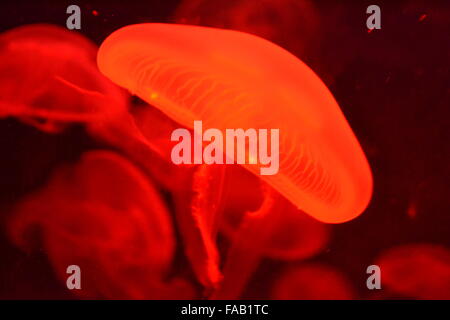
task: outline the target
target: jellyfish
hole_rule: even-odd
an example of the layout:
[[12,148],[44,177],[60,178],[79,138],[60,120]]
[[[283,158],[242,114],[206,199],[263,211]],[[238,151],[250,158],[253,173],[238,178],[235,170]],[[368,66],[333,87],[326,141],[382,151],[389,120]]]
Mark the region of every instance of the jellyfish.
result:
[[[223,280],[217,290],[211,295],[211,299],[234,299],[240,297],[246,286],[252,278],[253,273],[257,270],[262,260],[266,258],[284,261],[298,261],[313,257],[324,249],[329,239],[329,226],[316,220],[297,209],[286,198],[267,190],[262,192],[266,197],[258,210],[241,213],[240,223],[234,225],[229,225],[227,219],[221,225],[232,244],[228,252],[223,269]],[[262,183],[261,188],[266,189],[271,188],[267,185]],[[223,214],[224,219],[228,218],[228,214]]]
[[[117,149],[129,159],[139,166],[150,176],[157,186],[166,190],[175,190],[184,184],[182,183],[173,186],[174,179],[181,181],[186,181],[190,166],[186,166],[186,168],[176,167],[170,160],[170,142],[163,140],[161,137],[168,134],[177,127],[166,118],[155,112],[154,108],[150,107],[143,111],[134,111],[137,115],[133,116],[132,111],[123,114],[119,117],[111,119],[110,121],[94,122],[86,124],[87,131],[94,140],[101,144],[112,148]],[[139,123],[135,122],[139,118]]]
[[16,117],[23,122],[34,126],[46,132],[53,133],[59,132],[71,123],[102,122],[126,111],[127,107],[127,96],[124,91],[113,84],[98,71],[95,60],[97,47],[81,34],[57,26],[42,24],[37,24],[18,27],[0,34],[0,117]]
[[[330,236],[330,226],[320,222],[300,211],[284,198],[280,197],[276,202],[280,209],[271,211],[284,211],[283,215],[274,215],[270,222],[270,230],[265,243],[260,243],[259,246],[262,251],[262,256],[273,259],[289,261],[310,258],[326,247]],[[221,233],[225,235],[226,238],[231,240],[235,238],[240,226],[245,219],[246,212],[256,211],[262,204],[261,194],[263,194],[260,189],[264,187],[259,182],[257,178],[246,173],[241,167],[236,166],[228,169],[227,174],[227,183],[234,192],[240,196],[240,199],[229,191],[225,196],[225,208],[226,214],[221,214],[220,229]],[[249,233],[258,233],[257,228]]]
[[[341,223],[354,219],[366,209],[372,193],[372,177],[368,163],[357,140],[333,96],[312,70],[296,57],[273,43],[253,35],[236,31],[194,26],[162,24],[141,24],[124,27],[113,33],[102,44],[98,52],[97,61],[100,71],[113,81],[159,109],[175,121],[192,130],[195,119],[202,120],[204,129],[214,128],[224,132],[228,128],[280,129],[279,151],[280,160],[278,173],[273,175],[260,175],[261,163],[253,164],[247,163],[242,166],[261,179],[264,200],[259,209],[246,215],[229,251],[223,278],[227,278],[226,271],[241,263],[243,274],[247,275],[254,266],[255,257],[244,259],[243,250],[253,251],[257,239],[264,240],[270,233],[274,216],[284,214],[279,198],[284,197],[296,207],[319,221],[327,223]],[[247,276],[235,282],[235,288],[230,295],[216,294],[216,297],[232,299],[239,295],[247,280]],[[258,233],[247,233],[256,229]]]
[[400,245],[389,249],[383,252],[376,262],[379,266],[381,270],[381,277],[382,285],[393,292],[399,294],[403,297],[425,299],[450,299],[450,252],[448,248],[435,244],[419,243],[415,244]]
[[[261,219],[249,219],[258,208],[257,204],[249,202],[240,202],[240,208],[232,204],[228,208],[228,200],[234,202],[229,195],[225,201],[227,204],[220,225],[220,230],[230,242],[237,244],[229,254],[227,258],[223,272],[223,280],[219,289],[212,297],[218,299],[239,296],[247,282],[251,279],[253,273],[259,266],[263,259],[270,259],[290,262],[308,259],[320,253],[326,246],[329,240],[330,226],[320,222],[300,211],[286,199],[279,195],[274,195],[273,204],[266,206],[268,213]],[[239,187],[245,179],[242,174],[228,177],[231,190],[238,189],[242,191]],[[251,198],[250,193],[255,193],[262,188],[269,188],[262,183],[259,187],[255,186],[244,192],[245,196]],[[259,207],[263,200],[259,199]]]
[[[320,222],[312,218],[294,207],[282,197],[276,201],[281,208],[277,211],[284,210],[284,215],[277,215],[270,219],[270,226],[266,227],[271,230],[267,234],[266,241],[261,243],[257,236],[256,237],[263,256],[274,259],[291,261],[289,260],[305,259],[313,256],[325,248],[329,238],[329,225]],[[239,228],[245,219],[245,214],[241,212],[238,218],[236,213],[230,220],[229,214],[224,214],[221,224],[221,229],[228,239],[233,239],[237,236]],[[248,235],[258,231],[258,227],[248,232]]]
[[58,277],[65,282],[67,278],[66,269],[69,265],[76,264],[82,269],[82,289],[75,292],[85,298],[139,299],[184,298],[191,298],[195,296],[195,291],[191,283],[186,279],[170,275],[175,252],[175,238],[171,217],[161,197],[143,173],[130,162],[114,152],[95,150],[83,154],[80,162],[57,169],[44,188],[28,196],[15,207],[8,221],[8,233],[13,242],[25,250],[32,250],[39,238]]
[[[114,82],[159,108],[173,119],[191,129],[195,119],[201,118],[205,127],[223,129],[230,128],[279,128],[282,133],[280,144],[280,172],[275,176],[260,176],[298,207],[319,220],[332,223],[345,222],[358,216],[368,205],[372,189],[372,180],[369,166],[362,150],[344,116],[329,90],[311,70],[297,58],[269,41],[241,32],[193,26],[158,24],[142,24],[125,27],[115,32],[104,41],[98,52],[98,64],[100,71]],[[258,175],[260,165],[244,164],[247,169]]]
[[[237,30],[247,32],[261,37],[283,46],[303,58],[310,57],[317,47],[320,41],[319,18],[314,5],[311,0],[281,0],[277,1],[265,0],[256,1],[248,0],[233,0],[219,1],[220,4],[206,0],[186,0],[181,2],[174,14],[173,19],[176,23],[189,24]],[[222,10],[217,10],[218,6]]]
[[88,129],[94,137],[119,149],[140,166],[158,183],[161,188],[169,192],[174,203],[176,216],[176,221],[182,240],[184,251],[190,262],[199,282],[206,288],[216,287],[221,278],[221,274],[219,270],[219,254],[215,245],[217,230],[216,217],[220,215],[223,199],[221,190],[224,182],[224,168],[220,166],[175,165],[171,162],[170,153],[174,143],[166,139],[177,127],[173,121],[166,117],[157,109],[149,107],[144,109],[138,108],[132,111],[134,118],[130,115],[125,115],[118,121],[114,120],[103,124],[89,124]]
[[354,296],[354,291],[345,275],[338,270],[331,266],[315,263],[305,263],[299,265],[287,268],[276,281],[273,287],[271,298],[277,300],[351,300]]

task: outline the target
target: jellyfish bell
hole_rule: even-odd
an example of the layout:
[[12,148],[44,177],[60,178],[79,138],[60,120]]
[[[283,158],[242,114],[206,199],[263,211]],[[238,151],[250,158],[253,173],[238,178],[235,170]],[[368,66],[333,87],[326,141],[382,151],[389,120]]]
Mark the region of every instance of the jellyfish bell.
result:
[[[100,71],[113,81],[161,110],[169,117],[191,129],[195,120],[201,119],[205,128],[216,128],[220,130],[231,128],[280,129],[279,153],[280,161],[278,174],[260,177],[299,208],[320,221],[331,223],[345,222],[358,216],[367,206],[372,192],[372,177],[368,163],[356,138],[331,93],[311,69],[293,55],[269,41],[241,32],[203,27],[154,23],[127,26],[111,34],[102,44],[98,53],[97,60]],[[244,164],[246,168],[259,176],[260,165]]]
[[414,243],[412,244],[400,245],[385,250],[376,261],[382,271],[382,281],[384,286],[388,289],[402,297],[424,299],[450,299],[450,251],[447,247],[435,244],[427,243]]
[[[110,298],[156,298],[167,297],[169,292],[175,293],[169,288],[185,290],[184,293],[194,292],[190,285],[181,279],[168,279],[175,254],[175,236],[170,215],[160,195],[144,174],[128,160],[113,152],[107,151],[91,151],[84,154],[80,162],[56,169],[45,187],[25,197],[14,209],[8,220],[8,232],[10,240],[20,247],[26,249],[34,243],[41,242],[57,275],[63,282],[67,280],[66,267],[74,263],[80,266],[85,280],[80,293],[83,297]],[[35,230],[33,237],[31,242],[30,232]]]
[[57,26],[41,24],[18,27],[0,34],[0,117],[16,116],[22,121],[48,132],[59,132],[68,124],[75,122],[83,122],[102,121],[126,110],[127,106],[126,94],[109,80],[99,73],[95,61],[97,49],[95,45],[82,35]]

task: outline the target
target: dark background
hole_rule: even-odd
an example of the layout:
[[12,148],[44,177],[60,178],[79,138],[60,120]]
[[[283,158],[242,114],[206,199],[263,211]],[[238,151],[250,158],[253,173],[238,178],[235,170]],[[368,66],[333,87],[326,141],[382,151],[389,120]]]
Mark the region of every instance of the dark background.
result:
[[[368,209],[359,218],[345,224],[334,226],[329,248],[314,260],[332,263],[343,271],[352,281],[361,297],[368,297],[365,281],[367,277],[365,270],[384,249],[406,243],[436,243],[450,246],[450,147],[450,74],[449,69],[450,47],[450,3],[442,1],[376,1],[382,12],[382,29],[367,32],[365,10],[374,1],[316,1],[317,11],[321,18],[321,40],[312,53],[298,54],[308,65],[320,75],[335,96],[367,155],[374,175],[374,194]],[[4,118],[0,123],[0,197],[2,214],[22,195],[40,185],[55,164],[75,158],[81,151],[94,145],[80,129],[75,128],[60,136],[51,136]],[[0,2],[0,32],[25,24],[46,22],[65,26],[67,5],[78,4],[82,12],[81,32],[98,44],[113,31],[125,25],[144,22],[169,22],[179,1],[80,1]],[[10,245],[2,234],[0,238],[0,298],[71,298],[54,277],[43,254],[25,254]],[[308,28],[293,30],[301,41]],[[261,267],[260,273],[271,273],[270,265]],[[216,1],[218,11],[224,1]]]

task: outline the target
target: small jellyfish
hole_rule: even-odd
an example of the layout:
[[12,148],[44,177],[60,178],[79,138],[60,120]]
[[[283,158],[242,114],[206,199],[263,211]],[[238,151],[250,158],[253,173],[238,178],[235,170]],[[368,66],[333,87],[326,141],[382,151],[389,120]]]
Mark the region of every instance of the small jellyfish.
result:
[[173,277],[170,274],[175,252],[175,237],[172,222],[168,211],[160,196],[142,172],[126,159],[110,151],[91,151],[84,154],[79,163],[58,168],[44,188],[28,196],[16,206],[9,219],[8,227],[10,237],[14,243],[26,250],[31,249],[38,235],[51,263],[60,279],[65,282],[67,278],[66,267],[73,264],[80,266],[83,280],[82,289],[75,292],[89,298],[154,299],[176,297],[192,298],[196,293],[191,284],[182,278]]
[[96,64],[96,58],[97,47],[81,34],[57,26],[42,24],[37,24],[18,27],[0,34],[0,117],[15,117],[44,131],[52,133],[61,131],[68,123],[81,122],[103,121],[127,110],[127,97],[124,92],[99,73]]
[[310,264],[302,264],[298,266],[288,268],[275,282],[272,292],[271,298],[277,300],[346,300],[353,299],[354,295],[354,291],[346,277],[341,272],[330,266],[314,263]]
[[380,266],[381,272],[382,285],[393,292],[399,294],[403,297],[423,299],[450,299],[450,249],[439,245],[422,243],[424,244],[412,244],[396,246],[387,250],[377,259],[376,264]]

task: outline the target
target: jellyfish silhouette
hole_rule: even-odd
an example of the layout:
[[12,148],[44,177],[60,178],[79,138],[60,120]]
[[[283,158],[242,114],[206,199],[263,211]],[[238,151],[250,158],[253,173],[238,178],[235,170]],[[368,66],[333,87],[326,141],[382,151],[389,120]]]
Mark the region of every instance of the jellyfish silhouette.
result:
[[[296,208],[288,201],[282,197],[278,198],[275,205],[279,207],[278,209],[272,208],[272,211],[281,212],[285,212],[282,214],[276,214],[271,218],[269,222],[266,242],[260,244],[254,247],[259,247],[261,256],[279,260],[292,261],[309,258],[320,252],[328,243],[330,231],[330,225],[319,222]],[[224,212],[226,213],[221,215],[220,230],[225,237],[231,240],[235,239],[245,218],[247,212],[256,211],[261,205],[263,192],[260,189],[265,187],[257,180],[258,178],[245,171],[242,167],[236,165],[227,168],[227,185],[232,187],[227,188]],[[261,231],[261,225],[257,228],[249,231],[249,234],[257,233]],[[257,236],[255,241],[260,241]]]
[[8,232],[13,242],[25,250],[30,250],[37,245],[39,238],[59,278],[63,281],[67,279],[66,267],[73,264],[79,265],[82,271],[82,289],[75,292],[86,298],[138,299],[193,298],[196,292],[188,280],[170,275],[175,252],[175,240],[172,222],[167,208],[158,193],[144,174],[126,159],[110,151],[91,151],[84,154],[79,163],[58,168],[44,188],[28,196],[16,206],[9,219]]
[[50,133],[59,132],[69,123],[82,122],[103,121],[127,109],[127,99],[124,91],[113,84],[98,71],[95,60],[97,47],[82,35],[57,26],[42,24],[36,24],[19,27],[0,34],[0,117],[17,117],[22,121]]
[[[251,33],[278,44],[288,49],[301,57],[312,55],[312,49],[316,49],[320,39],[319,24],[319,17],[311,0],[281,0],[277,1],[261,0],[257,2],[250,0],[229,0],[212,2],[207,0],[181,1],[175,12],[173,19],[176,23],[190,24],[236,30]],[[218,5],[222,10],[217,10]]]
[[281,275],[275,282],[272,292],[271,299],[282,300],[346,300],[354,298],[354,291],[346,277],[338,270],[330,266],[314,263],[315,264],[309,263],[291,267],[284,271]]
[[[100,71],[116,83],[158,108],[171,118],[186,127],[193,128],[193,122],[197,119],[202,119],[204,128],[214,128],[224,131],[228,128],[280,129],[279,153],[280,157],[279,172],[274,175],[260,176],[270,187],[263,186],[264,200],[259,210],[247,215],[239,232],[229,251],[224,270],[224,279],[233,282],[233,277],[227,277],[227,270],[235,270],[240,263],[243,277],[225,292],[217,291],[216,298],[233,298],[240,294],[254,266],[255,256],[243,259],[245,250],[252,250],[248,243],[258,243],[257,239],[265,239],[270,231],[270,222],[276,214],[284,214],[278,208],[278,198],[280,194],[301,210],[322,222],[339,223],[354,219],[367,207],[372,191],[372,177],[368,163],[358,142],[334,98],[324,84],[306,65],[293,55],[269,41],[241,32],[194,26],[159,24],[139,24],[125,27],[113,33],[102,44],[99,50],[97,60]],[[243,164],[246,169],[259,176],[261,164]],[[255,230],[261,225],[259,232],[249,235],[248,230]]]
[[382,283],[386,288],[395,293],[400,294],[403,298],[436,299],[450,299],[450,249],[436,244],[420,243],[416,244],[401,245],[389,249],[383,252],[376,262],[380,267],[382,271]]

